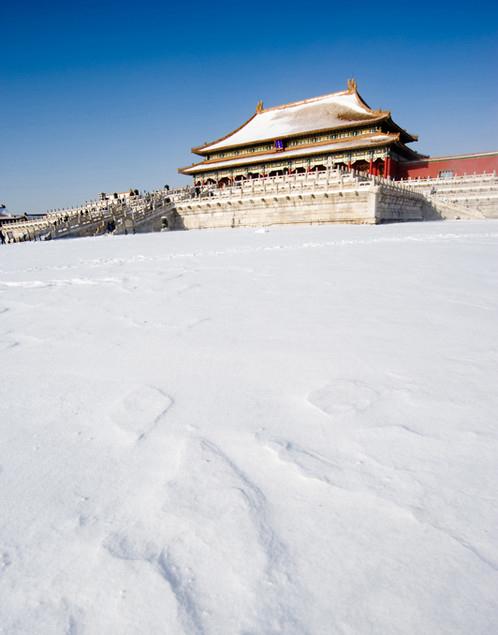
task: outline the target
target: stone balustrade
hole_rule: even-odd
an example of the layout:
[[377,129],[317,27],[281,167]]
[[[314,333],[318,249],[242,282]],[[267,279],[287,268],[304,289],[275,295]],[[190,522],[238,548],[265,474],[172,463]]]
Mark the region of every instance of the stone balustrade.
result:
[[462,218],[461,210],[466,210],[467,217],[473,214],[475,218],[481,217],[498,218],[498,178],[494,172],[485,174],[462,175],[449,178],[412,179],[403,181],[408,187],[425,195],[437,206],[440,202],[445,204],[445,215],[449,212],[451,205],[455,206],[455,212]]
[[125,201],[117,200],[106,201],[98,200],[88,202],[81,206],[51,211],[40,218],[28,220],[17,220],[10,223],[4,223],[1,229],[6,243],[22,242],[32,240],[45,240],[75,236],[82,236],[100,234],[113,229],[126,218],[130,217],[140,222],[147,214],[166,203],[188,194],[189,188],[178,188],[170,190],[162,189],[157,191],[136,196]]
[[163,225],[172,228],[230,227],[290,223],[336,222],[373,223],[431,218],[461,218],[498,217],[498,177],[494,174],[470,175],[448,178],[412,179],[397,181],[360,172],[328,168],[322,171],[242,180],[223,188],[210,186],[163,189],[130,197],[125,200],[96,200],[77,207],[51,211],[41,218],[4,223],[2,230],[6,242],[16,242],[98,234],[113,231],[120,233],[160,228],[163,215]]
[[405,220],[421,220],[427,216],[427,202],[425,197],[400,183],[378,177],[352,172],[342,172],[334,169],[313,173],[276,176],[244,181],[226,188],[196,188],[191,200],[177,201],[175,205],[178,218],[177,226],[189,229],[200,228],[272,225],[276,224],[315,223],[374,223]]

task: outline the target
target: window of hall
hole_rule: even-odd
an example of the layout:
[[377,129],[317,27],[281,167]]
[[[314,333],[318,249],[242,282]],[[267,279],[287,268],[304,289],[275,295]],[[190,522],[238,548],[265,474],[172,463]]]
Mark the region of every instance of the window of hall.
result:
[[454,174],[453,170],[441,170],[439,173],[439,178],[453,178]]

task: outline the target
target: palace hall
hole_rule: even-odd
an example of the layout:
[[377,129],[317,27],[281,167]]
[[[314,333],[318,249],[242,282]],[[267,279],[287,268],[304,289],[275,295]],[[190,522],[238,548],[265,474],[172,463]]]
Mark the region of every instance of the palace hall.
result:
[[406,145],[417,140],[417,136],[409,133],[393,120],[389,111],[371,109],[359,94],[355,80],[349,80],[346,90],[275,107],[264,108],[262,102],[258,103],[255,114],[236,130],[213,142],[192,149],[192,152],[202,157],[202,161],[178,170],[183,174],[192,176],[197,185],[226,185],[245,179],[325,170],[329,167],[341,167],[397,179],[401,164],[420,160],[425,158]]

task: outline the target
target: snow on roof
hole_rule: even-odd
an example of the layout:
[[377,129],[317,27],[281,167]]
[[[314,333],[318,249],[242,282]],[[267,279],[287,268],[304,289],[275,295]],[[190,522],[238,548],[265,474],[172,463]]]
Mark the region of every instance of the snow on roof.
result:
[[341,127],[376,120],[388,114],[381,111],[372,111],[355,90],[348,90],[308,99],[298,102],[266,109],[259,109],[253,117],[234,132],[213,143],[193,149],[203,154],[228,147],[238,146],[303,133]]
[[236,157],[231,159],[219,161],[208,161],[199,163],[193,166],[182,169],[181,172],[185,174],[193,174],[206,171],[246,164],[259,164],[268,161],[285,159],[291,157],[302,156],[333,151],[356,148],[374,146],[395,142],[399,135],[390,133],[379,133],[368,136],[366,135],[360,135],[353,139],[319,145],[308,146],[291,150],[281,151],[274,151],[262,154],[254,154],[250,156],[242,157]]

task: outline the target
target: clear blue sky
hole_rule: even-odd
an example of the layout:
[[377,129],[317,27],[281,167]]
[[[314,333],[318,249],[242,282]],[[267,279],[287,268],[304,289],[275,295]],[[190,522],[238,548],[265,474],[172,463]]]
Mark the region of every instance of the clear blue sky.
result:
[[0,17],[2,26],[0,77],[0,201],[5,201],[10,211],[37,211],[79,203],[103,191],[119,191],[134,187],[150,189],[168,183],[172,185],[188,181],[175,170],[194,161],[189,148],[227,133],[251,116],[260,97],[269,106],[344,89],[348,77],[356,77],[361,94],[372,107],[390,109],[396,122],[420,136],[415,148],[433,155],[498,149],[498,4],[494,2],[305,2],[177,2],[90,2],[2,3]]

